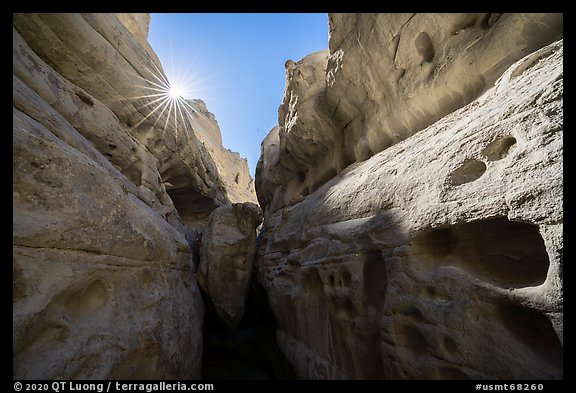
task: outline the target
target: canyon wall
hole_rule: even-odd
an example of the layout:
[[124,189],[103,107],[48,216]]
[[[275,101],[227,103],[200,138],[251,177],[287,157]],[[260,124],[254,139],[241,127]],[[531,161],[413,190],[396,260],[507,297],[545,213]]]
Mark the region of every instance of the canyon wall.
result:
[[[146,40],[150,16],[146,14],[13,14],[13,375],[15,379],[194,378],[200,377],[204,307],[196,281],[196,239],[211,212],[219,206],[239,201],[255,201],[255,196],[245,160],[223,148],[217,123],[201,101],[189,101],[195,116],[183,116],[154,105],[156,90],[166,80],[161,64]],[[206,146],[205,135],[212,135],[210,146]]]
[[286,87],[277,125],[264,140],[256,174],[257,195],[265,215],[259,242],[257,273],[278,323],[277,340],[301,379],[561,379],[563,375],[563,53],[562,14],[330,14],[329,51],[316,52],[299,61],[286,61]]

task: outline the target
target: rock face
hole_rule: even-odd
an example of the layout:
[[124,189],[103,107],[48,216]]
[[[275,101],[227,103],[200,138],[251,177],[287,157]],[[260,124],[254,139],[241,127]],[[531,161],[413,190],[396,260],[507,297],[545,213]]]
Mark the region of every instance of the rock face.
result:
[[227,195],[231,203],[239,203],[247,201],[257,203],[254,182],[250,175],[247,160],[243,158],[236,152],[231,151],[223,147],[222,143],[222,139],[219,127],[214,115],[208,111],[205,104],[202,100],[197,99],[186,101],[193,109],[190,113],[192,122],[195,126],[195,130],[199,140],[203,143],[213,158],[219,174],[227,190]]
[[258,205],[250,202],[246,202],[219,207],[211,213],[205,230],[202,236],[201,256],[198,277],[199,286],[207,293],[217,316],[231,329],[237,328],[244,313],[244,309],[250,286],[256,252],[256,229],[262,222],[262,212]]
[[563,375],[563,204],[563,40],[555,41],[562,32],[562,15],[344,15],[330,15],[330,54],[318,53],[297,63],[287,62],[287,84],[277,126],[264,141],[256,179],[257,192],[265,215],[259,250],[258,276],[267,293],[278,324],[277,341],[301,378],[470,379],[561,379]]
[[493,85],[494,81],[515,61],[562,36],[562,14],[329,14],[330,27],[329,50],[310,55],[296,63],[290,61],[286,63],[287,81],[283,101],[279,109],[279,128],[276,147],[266,146],[265,150],[278,150],[279,154],[267,152],[261,156],[277,156],[279,160],[260,164],[256,174],[259,203],[272,211],[298,202],[352,163],[365,160],[374,154],[412,135],[449,113],[469,103]]
[[155,110],[150,96],[155,83],[165,78],[161,66],[146,40],[149,17],[145,15],[113,14],[13,14],[13,375],[15,379],[132,378],[199,378],[202,352],[202,327],[204,308],[195,278],[191,242],[213,209],[230,201],[235,185],[223,180],[211,152],[200,142],[194,123],[186,118],[177,123],[168,111]]

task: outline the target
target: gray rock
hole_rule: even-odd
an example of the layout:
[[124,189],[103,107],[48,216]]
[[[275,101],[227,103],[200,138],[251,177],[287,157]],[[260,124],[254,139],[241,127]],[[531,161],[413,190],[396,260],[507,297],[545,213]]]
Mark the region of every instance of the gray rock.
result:
[[[355,134],[369,141],[385,140],[395,128],[384,125],[397,122],[406,133],[391,145],[367,142],[377,154],[347,167],[295,198],[299,187],[279,169],[285,162],[312,155],[308,150],[296,151],[296,143],[285,149],[291,137],[329,138],[334,129],[314,128],[326,120],[326,110],[313,99],[295,105],[297,115],[286,115],[298,129],[314,130],[314,134],[285,134],[287,121],[264,140],[256,189],[266,211],[257,268],[259,280],[265,287],[278,324],[278,343],[301,378],[326,379],[561,379],[563,375],[563,205],[563,40],[528,53],[550,38],[551,22],[536,31],[533,20],[557,20],[555,16],[502,15],[514,24],[486,30],[481,18],[453,37],[442,32],[455,23],[439,23],[436,16],[400,17],[331,15],[331,52],[328,63],[328,90],[351,83],[338,106],[327,107],[337,114],[363,101],[355,93],[368,95],[363,106],[354,106],[365,121],[362,135],[350,130],[352,139],[342,147],[356,149]],[[406,88],[399,88],[393,73],[373,72],[372,64],[386,64],[392,60],[407,63],[410,57],[421,62],[405,72]],[[316,82],[295,84],[295,71],[310,64],[304,61],[292,68],[287,85],[290,98],[306,96],[297,88],[312,89]],[[384,39],[398,43],[397,54],[388,47],[369,45]],[[465,96],[465,83],[473,82],[477,77],[485,83]],[[420,102],[422,117],[409,120],[415,104]],[[428,79],[420,74],[432,66],[441,68]],[[444,75],[442,57],[450,55],[452,59]],[[356,63],[344,57],[366,51]],[[447,104],[429,113],[425,106]],[[303,158],[294,168],[312,165]],[[318,168],[309,166],[305,182]],[[405,31],[398,42],[393,33],[399,30]],[[395,92],[387,90],[390,82],[397,86]],[[324,68],[322,59],[311,67]],[[337,163],[339,154],[327,153]],[[453,52],[450,45],[465,45]],[[389,19],[390,25],[375,22]],[[517,34],[523,34],[520,46]]]
[[[240,166],[234,174],[222,175],[213,153],[200,142],[200,127],[184,117],[179,123],[151,107],[149,95],[156,77],[165,78],[160,63],[146,41],[149,16],[125,14],[13,14],[13,375],[15,379],[188,379],[201,377],[203,302],[195,278],[195,268],[190,239],[216,207],[230,202],[229,196],[250,183],[249,175],[237,183],[224,180],[238,172],[247,173],[247,165],[235,156]],[[205,110],[207,124],[214,118]],[[216,141],[213,149],[225,150]]]
[[[357,14],[329,14],[329,50],[310,55],[287,68],[287,78],[283,101],[279,108],[278,125],[278,142],[274,146],[262,145],[263,150],[278,149],[278,161],[258,163],[257,192],[262,209],[273,211],[297,203],[351,164],[362,161],[418,132],[444,116],[470,103],[491,87],[498,78],[511,64],[538,49],[562,37],[563,14],[499,14],[439,13],[403,14],[369,13]],[[272,154],[265,152],[262,157]]]
[[200,254],[200,264],[198,274],[198,281],[201,288],[206,292],[217,315],[230,329],[236,328],[239,324],[244,313],[245,304],[248,294],[251,282],[256,251],[256,229],[262,222],[262,212],[258,205],[249,202],[222,206],[213,211],[209,218],[206,228],[202,236],[202,244]]

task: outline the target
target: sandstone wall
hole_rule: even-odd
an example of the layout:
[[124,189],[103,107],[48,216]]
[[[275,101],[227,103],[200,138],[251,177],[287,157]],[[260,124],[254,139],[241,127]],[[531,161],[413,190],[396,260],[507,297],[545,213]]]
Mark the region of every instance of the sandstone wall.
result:
[[562,31],[562,15],[330,15],[330,54],[318,53],[297,63],[287,62],[287,86],[277,126],[263,142],[256,182],[258,196],[266,215],[259,248],[258,280],[265,286],[279,325],[276,338],[301,378],[469,379],[559,379],[563,377],[563,232],[563,61],[563,40],[551,43]]
[[122,14],[13,14],[13,374],[14,378],[64,379],[81,378],[198,378],[201,372],[203,304],[194,276],[195,264],[190,244],[212,210],[230,201],[238,186],[224,180],[210,151],[200,141],[192,121],[155,110],[149,97],[158,81],[165,77],[160,63],[146,41],[149,16]]
[[220,177],[227,191],[227,195],[231,203],[240,203],[248,201],[257,203],[254,181],[249,172],[247,159],[240,157],[239,153],[224,148],[222,144],[222,137],[218,123],[214,115],[207,110],[206,105],[203,101],[199,99],[187,100],[188,105],[194,109],[190,111],[191,120],[195,127],[195,131],[198,138],[210,153],[214,161]]
[[[263,145],[263,150],[278,150],[278,160],[259,164],[257,170],[258,196],[261,206],[273,211],[298,202],[352,163],[362,161],[421,130],[447,114],[471,102],[492,86],[497,78],[514,62],[562,36],[562,14],[396,14],[370,13],[366,14],[329,14],[329,50],[310,55],[296,63],[290,61],[286,63],[287,79],[283,101],[279,109],[278,143],[274,147]],[[275,153],[265,152],[262,157]]]

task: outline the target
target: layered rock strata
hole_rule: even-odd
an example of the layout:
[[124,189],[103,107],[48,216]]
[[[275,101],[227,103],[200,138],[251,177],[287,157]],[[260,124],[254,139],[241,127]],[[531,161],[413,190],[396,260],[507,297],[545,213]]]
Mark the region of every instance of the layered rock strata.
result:
[[[267,291],[278,325],[277,336],[280,346],[301,378],[467,379],[561,379],[563,375],[563,204],[563,40],[550,43],[562,33],[562,15],[344,15],[330,15],[330,56],[320,52],[297,63],[287,62],[288,76],[284,102],[279,111],[279,124],[263,142],[256,182],[258,196],[265,214],[259,250],[258,278]],[[324,157],[315,166],[313,157]]]
[[213,209],[229,202],[245,177],[235,185],[225,180],[210,150],[199,141],[200,127],[185,116],[176,117],[167,110],[156,109],[151,95],[165,77],[160,63],[146,41],[149,16],[125,14],[13,14],[13,375],[15,379],[196,378],[200,376],[204,306],[193,274],[195,269],[191,244]]

